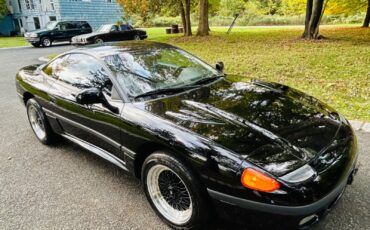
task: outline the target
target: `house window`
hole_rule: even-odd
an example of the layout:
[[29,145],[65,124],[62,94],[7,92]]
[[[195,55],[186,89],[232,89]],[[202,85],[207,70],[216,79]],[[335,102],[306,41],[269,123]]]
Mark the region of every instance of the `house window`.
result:
[[38,17],[35,17],[33,18],[34,20],[35,29],[40,29],[41,28],[40,25],[40,21]]
[[29,9],[27,10],[31,9],[30,2],[30,0],[25,0],[26,5],[26,9]]
[[57,21],[56,16],[50,16],[49,19],[51,21]]
[[18,4],[19,12],[22,12],[22,8],[21,5],[20,0],[18,0]]
[[31,10],[35,9],[35,6],[33,0],[25,0],[26,4],[26,7],[28,10],[33,9]]
[[50,6],[52,11],[56,10],[55,9],[54,0],[50,0]]

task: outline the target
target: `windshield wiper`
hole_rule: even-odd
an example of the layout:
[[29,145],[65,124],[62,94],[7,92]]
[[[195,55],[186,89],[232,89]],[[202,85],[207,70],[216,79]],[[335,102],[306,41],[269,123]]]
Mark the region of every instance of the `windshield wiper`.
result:
[[166,88],[162,88],[155,90],[144,93],[134,97],[134,99],[136,99],[149,96],[165,94],[173,94],[175,93],[184,91],[189,89],[198,88],[195,86],[183,86],[181,87],[177,87],[169,88],[171,87]]
[[223,76],[212,75],[214,76],[207,77],[203,77],[196,81],[190,84],[193,85],[200,85],[209,83],[214,81],[222,77]]

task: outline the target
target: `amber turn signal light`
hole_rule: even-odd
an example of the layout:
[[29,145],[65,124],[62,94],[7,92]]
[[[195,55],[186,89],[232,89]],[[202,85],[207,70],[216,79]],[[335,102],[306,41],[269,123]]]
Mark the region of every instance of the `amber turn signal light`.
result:
[[280,188],[280,184],[274,179],[258,171],[251,168],[246,168],[242,174],[241,178],[241,182],[244,187],[259,191],[266,192],[272,192]]

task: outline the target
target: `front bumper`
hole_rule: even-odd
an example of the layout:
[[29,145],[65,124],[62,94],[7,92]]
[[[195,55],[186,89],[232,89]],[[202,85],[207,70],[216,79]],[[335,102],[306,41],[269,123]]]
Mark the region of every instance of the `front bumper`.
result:
[[[340,184],[323,198],[311,204],[300,206],[285,206],[262,203],[244,199],[209,189],[208,190],[209,195],[213,200],[216,207],[217,213],[220,217],[243,225],[247,222],[248,227],[259,228],[265,228],[270,226],[274,229],[300,228],[302,229],[310,226],[316,223],[325,216],[326,213],[331,210],[342,195],[347,185],[351,183],[355,174],[359,167],[355,163],[346,180],[343,180]],[[279,226],[275,225],[279,222]]]
[[73,45],[78,46],[91,44],[93,42],[89,42],[87,38],[85,38],[73,37],[71,43]]
[[25,37],[26,40],[30,43],[40,43],[40,37]]

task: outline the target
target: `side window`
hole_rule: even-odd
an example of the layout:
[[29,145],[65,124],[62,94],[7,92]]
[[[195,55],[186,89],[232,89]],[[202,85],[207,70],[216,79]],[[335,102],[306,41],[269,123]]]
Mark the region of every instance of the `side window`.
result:
[[75,23],[71,22],[67,23],[66,24],[66,28],[67,30],[76,29],[77,28]]
[[122,31],[128,31],[129,29],[128,25],[124,25],[126,24],[120,26]]
[[70,56],[68,55],[61,57],[48,64],[48,65],[43,68],[43,72],[49,76],[53,78],[57,79],[60,72],[65,68],[67,64],[66,59]]
[[83,29],[90,29],[90,25],[86,22],[82,22],[81,27]]
[[112,99],[116,100],[120,99],[117,92],[112,83],[108,75],[102,65],[94,58],[90,56],[83,54],[70,54],[57,59],[48,65],[44,67],[43,71],[48,75],[59,81],[55,84],[61,84],[68,88],[74,94],[79,92],[84,89],[91,88],[99,88],[104,92],[106,96]]
[[67,26],[67,24],[63,22],[62,23],[58,23],[57,27],[58,29],[58,30],[62,31],[66,30]]
[[108,75],[101,64],[94,58],[90,56],[83,54],[71,54],[66,60],[66,67],[61,71],[57,73],[58,80],[77,88],[82,89],[91,88],[95,87],[101,89],[107,87],[111,89],[112,85],[109,79]]
[[109,31],[114,32],[120,31],[119,30],[117,25],[114,25],[110,28],[112,29]]

